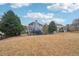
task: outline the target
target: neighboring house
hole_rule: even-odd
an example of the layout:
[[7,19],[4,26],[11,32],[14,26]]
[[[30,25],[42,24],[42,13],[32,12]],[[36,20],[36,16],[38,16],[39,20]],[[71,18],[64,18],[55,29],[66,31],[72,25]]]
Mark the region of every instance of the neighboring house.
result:
[[1,39],[5,38],[5,34],[4,33],[0,31],[0,39]]
[[69,32],[71,30],[69,29],[70,25],[68,23],[67,25],[63,27],[63,31],[65,32]]
[[68,27],[66,26],[63,27],[63,32],[68,32]]
[[69,30],[69,24],[68,24],[64,26],[62,24],[62,27],[58,30],[61,32],[68,32]]
[[73,21],[72,24],[69,25],[69,30],[72,31],[79,31],[79,19],[77,19]]
[[76,31],[76,29],[74,25],[75,24],[70,24],[69,29],[71,31]]
[[[38,33],[39,31],[40,34],[44,34],[43,25],[41,24],[36,20],[36,21],[29,24],[27,28],[28,30],[28,34],[34,33]],[[56,24],[57,28],[57,32],[61,32],[59,31],[60,29],[61,28],[64,26],[61,24]]]
[[41,25],[36,19],[36,21],[29,24],[28,27],[28,33],[30,34],[31,33],[35,33],[42,34],[43,32],[43,25]]
[[57,32],[60,32],[60,29],[64,26],[61,24],[56,24],[57,28]]
[[75,19],[72,23],[73,24],[68,24],[62,28],[63,30],[63,32],[74,31],[79,31],[79,19]]
[[79,19],[74,20],[72,23],[73,28],[74,26],[75,31],[79,31]]

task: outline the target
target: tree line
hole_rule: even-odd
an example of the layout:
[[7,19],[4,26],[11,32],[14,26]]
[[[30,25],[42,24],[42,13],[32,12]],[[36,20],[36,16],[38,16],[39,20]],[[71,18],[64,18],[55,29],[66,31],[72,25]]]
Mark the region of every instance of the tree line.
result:
[[[17,35],[21,35],[21,33],[24,29],[23,25],[21,24],[20,17],[19,17],[11,10],[7,11],[9,12],[3,13],[5,14],[1,17],[0,26],[0,32],[1,30],[4,34],[5,32],[6,37],[17,36]],[[43,27],[44,34],[48,34],[49,33],[50,34],[57,30],[57,29],[56,25],[54,21],[51,21],[49,25],[45,24]]]

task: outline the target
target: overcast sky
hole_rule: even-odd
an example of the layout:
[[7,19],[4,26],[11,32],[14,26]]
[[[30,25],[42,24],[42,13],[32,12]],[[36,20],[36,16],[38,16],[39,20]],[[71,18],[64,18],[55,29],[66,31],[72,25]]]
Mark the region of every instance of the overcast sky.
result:
[[23,4],[21,3],[17,4],[19,3],[11,4],[7,3],[9,4],[1,3],[0,6],[0,17],[5,13],[3,12],[7,12],[9,10],[13,10],[15,13],[16,14],[19,16],[23,25],[28,25],[29,23],[34,21],[37,20],[41,23],[43,24],[47,23],[48,25],[50,22],[51,21],[55,21],[57,23],[63,24],[67,24],[71,23],[74,19],[79,18],[79,4],[77,3],[51,3],[53,4],[49,3],[28,3],[24,4],[23,2]]

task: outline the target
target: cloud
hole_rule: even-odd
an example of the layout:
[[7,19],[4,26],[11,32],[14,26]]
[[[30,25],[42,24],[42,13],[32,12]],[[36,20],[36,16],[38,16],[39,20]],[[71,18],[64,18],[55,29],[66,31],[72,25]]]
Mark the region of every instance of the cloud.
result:
[[0,3],[0,5],[5,5],[7,3]]
[[57,18],[53,18],[53,22],[54,21],[59,24],[63,24],[64,26],[65,22],[65,19]]
[[60,24],[64,24],[64,20],[59,18],[54,18],[54,14],[52,13],[48,13],[46,14],[38,12],[39,13],[35,12],[29,12],[23,17],[25,17],[31,20],[37,20],[42,23],[45,24],[45,23],[49,24],[51,21],[55,21],[55,22]]
[[10,4],[12,8],[20,8],[24,6],[29,6],[31,4],[29,3],[12,3]]
[[53,18],[53,14],[49,13],[47,14],[39,13],[41,12],[36,13],[30,12],[32,13],[27,13],[27,17],[29,18],[36,19],[48,19]]
[[60,10],[65,13],[69,12],[70,13],[75,11],[79,9],[79,3],[57,3],[47,6],[47,9],[51,11],[54,10]]

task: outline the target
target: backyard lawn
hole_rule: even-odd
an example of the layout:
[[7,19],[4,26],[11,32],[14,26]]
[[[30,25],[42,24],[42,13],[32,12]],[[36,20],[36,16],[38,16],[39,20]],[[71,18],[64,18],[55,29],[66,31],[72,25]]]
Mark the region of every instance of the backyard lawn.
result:
[[7,56],[5,55],[14,56],[16,55],[17,57],[17,55],[22,56],[20,55],[25,56],[45,56],[43,55],[48,56],[52,56],[50,55],[55,56],[53,55],[60,56],[58,55],[62,56],[65,55],[63,56],[68,55],[66,56],[73,55],[73,56],[78,55],[79,57],[79,33],[56,33],[58,34],[44,35],[38,35],[34,36],[36,35],[32,36],[22,35],[21,36],[13,37],[2,40],[0,40],[0,55],[1,55]]

